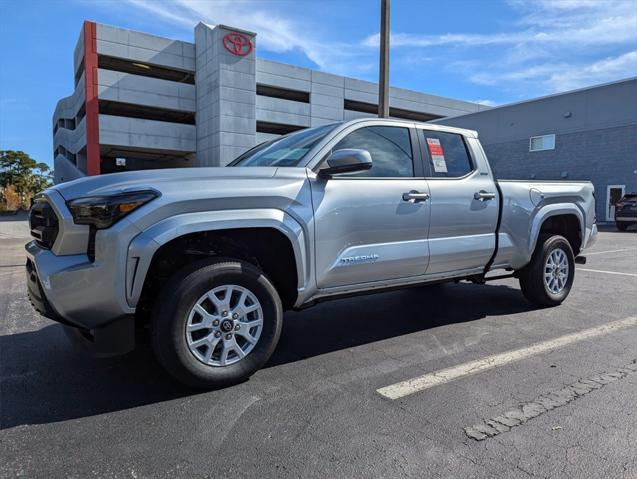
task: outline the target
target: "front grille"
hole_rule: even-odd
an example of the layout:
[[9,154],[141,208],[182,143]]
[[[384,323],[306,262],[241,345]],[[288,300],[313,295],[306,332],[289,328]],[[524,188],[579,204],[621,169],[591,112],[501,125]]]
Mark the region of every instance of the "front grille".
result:
[[38,198],[35,202],[30,210],[29,219],[31,234],[40,245],[45,248],[51,249],[57,237],[59,229],[58,219],[51,205],[44,198]]

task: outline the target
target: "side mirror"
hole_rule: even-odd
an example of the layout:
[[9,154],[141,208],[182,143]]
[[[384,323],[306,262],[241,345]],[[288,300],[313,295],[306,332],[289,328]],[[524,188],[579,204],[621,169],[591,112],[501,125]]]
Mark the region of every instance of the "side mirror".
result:
[[319,172],[319,176],[326,177],[330,177],[334,175],[345,173],[349,173],[367,170],[372,167],[372,158],[368,151],[360,149],[341,149],[332,152],[325,162],[325,164]]

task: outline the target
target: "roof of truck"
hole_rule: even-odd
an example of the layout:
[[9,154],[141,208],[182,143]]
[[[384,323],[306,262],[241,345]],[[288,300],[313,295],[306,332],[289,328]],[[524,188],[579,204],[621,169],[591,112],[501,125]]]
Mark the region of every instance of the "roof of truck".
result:
[[357,124],[361,123],[372,122],[376,123],[379,122],[394,124],[408,125],[414,125],[418,128],[421,128],[436,131],[446,132],[460,134],[467,137],[474,138],[478,138],[478,133],[474,130],[467,129],[438,124],[428,123],[402,119],[388,118],[377,118],[369,117],[367,118],[362,118],[340,122],[336,122],[344,125]]

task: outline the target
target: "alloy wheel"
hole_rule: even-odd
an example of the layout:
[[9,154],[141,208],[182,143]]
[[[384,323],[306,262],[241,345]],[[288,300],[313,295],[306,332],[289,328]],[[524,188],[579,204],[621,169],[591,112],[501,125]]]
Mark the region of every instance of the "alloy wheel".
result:
[[190,310],[186,324],[185,331],[186,340],[190,351],[198,360],[209,366],[222,367],[237,363],[247,356],[256,346],[263,328],[263,310],[257,297],[247,288],[237,285],[223,285],[215,288],[202,295]]

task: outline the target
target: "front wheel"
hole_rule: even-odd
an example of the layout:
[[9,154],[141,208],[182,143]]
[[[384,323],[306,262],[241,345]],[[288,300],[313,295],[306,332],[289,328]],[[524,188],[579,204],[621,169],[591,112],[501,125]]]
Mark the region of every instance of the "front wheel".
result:
[[616,224],[617,229],[620,231],[626,231],[628,227],[628,223],[624,222],[621,222],[617,221]]
[[542,307],[559,305],[565,300],[569,293],[574,279],[574,255],[570,244],[564,237],[557,235],[551,236],[540,236],[530,263],[520,272],[519,279],[523,295],[532,303]]
[[151,343],[157,359],[170,374],[183,383],[195,387],[209,389],[232,385],[245,380],[265,364],[273,352],[280,336],[282,324],[282,306],[278,293],[268,278],[252,264],[239,260],[213,258],[201,261],[188,266],[173,276],[165,286],[154,309],[151,324]]

